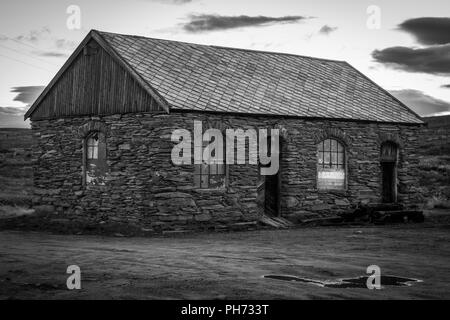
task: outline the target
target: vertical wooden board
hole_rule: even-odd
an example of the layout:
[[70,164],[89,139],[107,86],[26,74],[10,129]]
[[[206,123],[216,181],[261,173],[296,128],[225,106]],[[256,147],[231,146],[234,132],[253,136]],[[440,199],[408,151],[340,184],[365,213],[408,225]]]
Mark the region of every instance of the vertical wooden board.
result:
[[96,115],[119,114],[134,112],[145,112],[161,109],[154,100],[128,72],[100,46],[96,54],[85,56],[82,50],[72,63],[55,84],[49,91],[31,117],[33,119],[49,119],[68,116],[85,115]]

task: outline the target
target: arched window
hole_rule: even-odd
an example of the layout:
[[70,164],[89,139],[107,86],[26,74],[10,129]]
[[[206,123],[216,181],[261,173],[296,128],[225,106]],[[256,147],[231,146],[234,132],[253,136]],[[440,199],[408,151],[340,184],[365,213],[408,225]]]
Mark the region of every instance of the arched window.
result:
[[318,171],[318,180],[317,185],[318,189],[326,190],[333,189],[345,189],[346,183],[345,153],[345,149],[342,143],[334,139],[326,139],[318,144],[317,149],[318,159],[317,163]]
[[85,181],[86,185],[105,185],[105,175],[107,170],[106,159],[106,141],[104,133],[100,132],[91,132],[85,139],[84,151],[85,156],[84,169]]

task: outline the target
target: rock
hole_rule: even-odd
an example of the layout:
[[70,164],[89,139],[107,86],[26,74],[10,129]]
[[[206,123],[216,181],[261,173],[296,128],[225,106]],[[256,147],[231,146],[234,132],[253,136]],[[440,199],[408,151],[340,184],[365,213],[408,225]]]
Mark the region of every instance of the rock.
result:
[[211,216],[208,214],[198,214],[200,215],[195,215],[194,218],[196,221],[203,222],[211,220]]
[[119,150],[130,150],[131,148],[130,144],[124,143],[126,144],[120,144],[119,146]]
[[331,206],[327,204],[318,204],[311,207],[312,212],[313,211],[321,211],[330,210],[331,208]]
[[349,206],[350,204],[350,202],[346,199],[336,199],[335,202],[336,205],[341,206]]
[[177,192],[165,192],[163,193],[155,194],[154,197],[157,198],[182,198],[191,197],[193,196],[187,193]]
[[39,206],[34,206],[34,207],[36,214],[46,214],[53,213],[55,211],[55,207],[51,205],[37,205]]
[[289,196],[284,198],[285,205],[287,208],[291,208],[296,207],[299,205],[299,201],[294,197],[293,196]]

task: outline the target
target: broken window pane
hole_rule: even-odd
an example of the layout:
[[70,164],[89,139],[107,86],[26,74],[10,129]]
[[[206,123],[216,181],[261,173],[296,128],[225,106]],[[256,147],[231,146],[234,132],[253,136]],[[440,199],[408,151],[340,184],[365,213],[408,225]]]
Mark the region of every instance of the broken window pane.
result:
[[194,165],[194,186],[198,188],[211,189],[217,188],[221,188],[225,187],[225,181],[226,177],[225,166],[224,164],[219,164],[215,163],[209,164],[204,163],[199,165]]
[[106,160],[106,140],[104,134],[98,132],[94,132],[87,137],[85,146],[86,150],[85,151],[86,157],[85,178],[86,184],[91,185],[105,185],[105,177],[107,169]]

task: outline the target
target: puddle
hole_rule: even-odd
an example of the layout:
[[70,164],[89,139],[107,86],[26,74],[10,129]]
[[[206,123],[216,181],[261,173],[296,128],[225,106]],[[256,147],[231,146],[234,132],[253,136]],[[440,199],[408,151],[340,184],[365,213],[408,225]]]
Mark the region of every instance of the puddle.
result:
[[[342,288],[367,288],[367,282],[368,276],[362,276],[362,277],[343,279],[339,282],[335,283],[325,283],[324,285],[325,287]],[[381,276],[381,286],[410,286],[416,282],[421,282],[421,280],[401,277],[393,276]]]
[[310,279],[295,277],[297,276],[281,275],[265,275],[264,278],[268,278],[273,279],[287,281],[295,282],[310,283],[321,285],[323,285],[324,284],[320,281]]
[[[286,281],[294,282],[309,283],[323,287],[338,288],[367,288],[366,281],[367,283],[368,276],[364,276],[352,278],[347,278],[336,281],[323,281],[298,277],[289,275],[265,275],[264,278]],[[422,280],[415,279],[402,277],[392,276],[381,276],[381,286],[410,286],[414,283],[418,282],[422,282]]]

